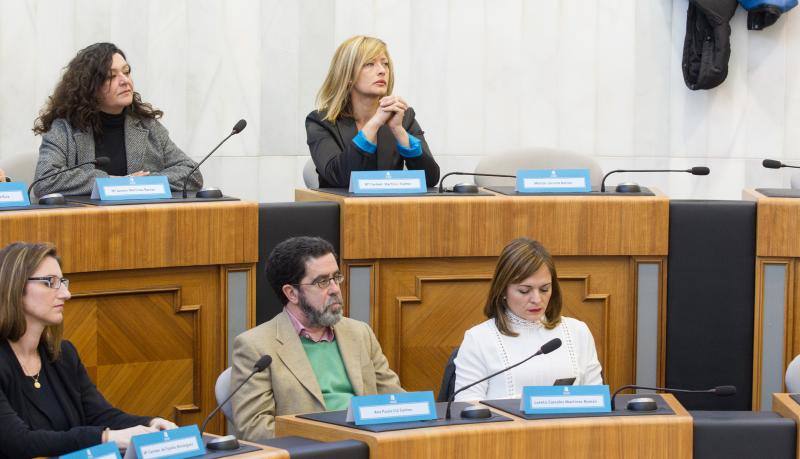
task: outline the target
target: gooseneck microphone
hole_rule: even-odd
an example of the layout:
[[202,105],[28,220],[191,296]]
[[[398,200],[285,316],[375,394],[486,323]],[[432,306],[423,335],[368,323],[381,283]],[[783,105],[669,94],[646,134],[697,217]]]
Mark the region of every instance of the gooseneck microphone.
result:
[[[110,164],[110,158],[103,156],[77,164],[43,176],[33,181],[28,188],[27,192],[29,196],[35,184],[52,177],[88,164],[93,164],[101,167]],[[61,193],[52,193],[41,197],[40,202],[42,204],[62,204],[66,201]]]
[[800,166],[797,166],[785,164],[780,161],[771,159],[764,159],[762,162],[762,166],[766,168],[775,169],[786,167],[791,168],[800,168]]
[[601,184],[600,192],[605,192],[605,184],[606,178],[610,175],[615,173],[628,172],[644,172],[648,173],[655,172],[661,173],[666,172],[681,172],[690,173],[693,175],[709,175],[710,171],[709,167],[698,166],[687,169],[646,169],[624,170],[615,170],[611,171],[604,175]]
[[[230,134],[226,137],[213,149],[190,171],[185,178],[182,189],[182,198],[185,199],[187,198],[187,192],[186,190],[189,179],[194,172],[224,143],[232,136],[238,134],[246,127],[247,123],[245,119],[240,119],[235,125],[232,130]],[[211,197],[221,197],[221,193],[217,192],[220,190],[215,190],[218,194],[215,196],[208,196]]]
[[[737,391],[736,387],[731,385],[725,385],[719,386],[709,389],[698,390],[669,388],[651,387],[636,385],[625,385],[616,390],[611,398],[611,406],[612,412],[615,408],[615,397],[622,391],[628,389],[642,389],[659,391],[671,393],[702,393],[713,394],[719,396],[728,396],[735,395]],[[642,408],[633,408],[632,411],[653,411],[657,408],[653,399],[649,398],[633,399],[630,403],[640,399]]]
[[[269,355],[262,355],[254,365],[253,369],[249,375],[229,394],[227,398],[218,405],[206,418],[203,422],[200,429],[201,435],[204,431],[207,424],[220,409],[232,398],[251,377],[267,368],[272,362],[272,357]],[[216,438],[210,441],[206,444],[207,448],[213,450],[234,450],[240,447],[235,435],[228,435],[222,437]]]
[[[438,193],[443,193],[444,191],[443,185],[445,178],[453,175],[472,176],[491,177],[514,178],[517,176],[513,175],[498,174],[480,173],[456,172],[451,172],[444,175],[441,179],[438,188]],[[477,192],[477,187],[475,187],[475,190],[470,192]]]
[[[543,344],[537,352],[519,362],[502,369],[479,380],[465,386],[457,390],[449,397],[445,415],[445,419],[451,419],[451,406],[454,399],[457,394],[478,384],[518,366],[539,355],[550,353],[557,349],[563,344],[560,338],[555,338]],[[490,417],[491,413],[487,410],[472,410],[474,411],[483,413],[488,411],[488,415],[474,415],[471,417]]]

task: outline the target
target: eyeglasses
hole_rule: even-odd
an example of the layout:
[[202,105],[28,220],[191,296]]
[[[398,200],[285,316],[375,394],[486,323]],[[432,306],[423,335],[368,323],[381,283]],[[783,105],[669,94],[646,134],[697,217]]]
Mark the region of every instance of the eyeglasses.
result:
[[342,273],[338,273],[329,278],[321,279],[314,282],[308,283],[303,283],[293,284],[297,286],[302,285],[316,285],[320,289],[325,289],[329,288],[331,281],[333,281],[340,286],[344,280],[345,276]]
[[53,276],[34,277],[30,277],[26,280],[32,281],[36,281],[44,283],[51,289],[59,289],[62,285],[66,288],[70,287],[69,286],[69,279],[65,278],[61,278],[53,275]]

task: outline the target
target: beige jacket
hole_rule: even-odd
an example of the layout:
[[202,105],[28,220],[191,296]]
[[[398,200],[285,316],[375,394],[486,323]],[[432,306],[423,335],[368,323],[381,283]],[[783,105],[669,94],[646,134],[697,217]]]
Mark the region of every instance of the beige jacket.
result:
[[[238,336],[234,342],[231,388],[235,388],[250,374],[256,361],[265,354],[272,356],[272,365],[265,370],[253,376],[232,399],[233,419],[239,438],[250,441],[264,440],[274,437],[274,416],[281,415],[320,412],[325,411],[323,395],[299,337],[286,312],[282,312],[274,318]],[[372,330],[366,323],[343,317],[333,328],[350,382],[356,395],[366,395],[402,392],[398,376],[389,368],[388,363]]]

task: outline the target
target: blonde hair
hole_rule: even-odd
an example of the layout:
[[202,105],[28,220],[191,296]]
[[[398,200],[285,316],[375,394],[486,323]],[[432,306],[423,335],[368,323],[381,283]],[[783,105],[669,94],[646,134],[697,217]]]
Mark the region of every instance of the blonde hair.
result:
[[343,42],[337,49],[333,57],[326,77],[317,95],[316,104],[316,110],[321,113],[325,112],[325,119],[334,123],[341,115],[352,116],[350,93],[359,75],[361,68],[367,63],[384,54],[388,60],[387,85],[387,95],[391,95],[394,83],[393,66],[386,44],[382,40],[366,36],[354,36]]
[[556,327],[561,320],[562,296],[554,261],[549,253],[540,242],[525,238],[517,238],[506,245],[499,257],[484,310],[484,314],[489,318],[494,318],[496,326],[501,333],[508,336],[519,336],[511,328],[505,313],[509,309],[505,297],[507,287],[511,284],[518,283],[531,276],[543,266],[547,266],[552,278],[552,294],[541,321],[545,328],[552,329]]
[[[47,243],[32,243],[16,242],[0,250],[0,340],[18,341],[26,332],[27,326],[23,305],[23,296],[28,279],[36,270],[46,257],[51,257],[61,264],[54,246]],[[63,324],[46,326],[40,342],[45,344],[50,357],[54,362],[60,356],[63,331]]]

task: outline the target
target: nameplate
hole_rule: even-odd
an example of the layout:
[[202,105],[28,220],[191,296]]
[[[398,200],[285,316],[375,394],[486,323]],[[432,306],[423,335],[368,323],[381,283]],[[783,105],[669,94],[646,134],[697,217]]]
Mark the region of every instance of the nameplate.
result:
[[137,177],[129,176],[126,177],[97,178],[92,189],[91,199],[96,199],[112,201],[116,200],[167,199],[172,197],[169,183],[166,176],[149,176]]
[[113,442],[108,442],[92,447],[88,448],[65,455],[59,456],[59,459],[122,459],[117,444]]
[[131,446],[126,450],[125,459],[177,459],[188,458],[205,454],[206,449],[197,425],[191,425],[184,427],[139,435],[131,438]]
[[609,385],[584,385],[582,386],[527,386],[523,388],[520,410],[527,414],[591,413],[606,412],[611,412]]
[[349,192],[356,194],[412,194],[427,193],[427,188],[425,174],[425,170],[390,170],[386,171],[352,171],[351,174]]
[[357,396],[352,397],[348,408],[346,422],[353,422],[357,425],[363,425],[430,420],[437,419],[434,399],[432,390],[423,392],[411,392],[392,394]]
[[574,192],[591,192],[590,174],[589,169],[548,169],[546,170],[519,170],[517,173],[516,191],[521,193]]
[[26,185],[21,182],[0,182],[0,207],[6,207],[29,206],[30,202]]

